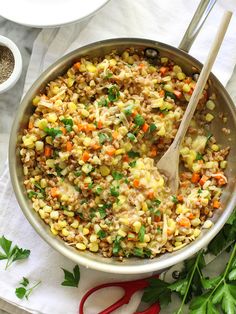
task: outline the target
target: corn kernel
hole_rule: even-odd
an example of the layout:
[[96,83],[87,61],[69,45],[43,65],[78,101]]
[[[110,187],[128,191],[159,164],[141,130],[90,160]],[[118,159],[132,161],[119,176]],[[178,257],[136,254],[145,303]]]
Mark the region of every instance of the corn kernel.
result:
[[37,151],[43,151],[44,147],[44,142],[40,141],[36,141],[35,143],[35,147]]
[[218,145],[214,144],[211,146],[211,149],[216,152],[219,151],[220,147]]
[[125,149],[121,148],[123,149],[117,149],[115,153],[115,155],[125,154],[123,153],[125,153]]
[[96,242],[97,240],[97,235],[96,234],[92,234],[89,239],[91,243],[92,242]]
[[203,225],[202,228],[205,229],[209,229],[213,224],[214,223],[210,220],[206,220]]
[[72,112],[74,112],[77,108],[76,104],[72,102],[71,101],[68,105],[68,109]]
[[47,159],[46,161],[46,165],[50,168],[54,168],[55,164],[55,160],[53,159]]
[[47,205],[46,204],[43,208],[44,212],[51,213],[52,209],[52,207]]
[[32,101],[34,103],[32,104],[36,106],[39,102],[40,100],[40,97],[39,96],[35,96]]
[[69,88],[72,87],[75,81],[74,79],[69,77],[67,80],[67,85]]
[[118,235],[122,237],[126,237],[127,235],[127,233],[121,229],[119,229],[117,233]]
[[40,129],[44,130],[47,126],[48,125],[48,121],[46,119],[42,119],[37,121],[37,125],[36,126]]
[[133,228],[136,233],[138,233],[140,230],[141,226],[141,222],[139,221],[135,221],[133,224]]
[[174,247],[178,247],[182,245],[182,242],[178,241],[176,241],[174,245],[176,246]]
[[124,225],[128,226],[129,225],[129,221],[128,218],[119,218],[119,222]]
[[164,64],[162,63],[167,63],[168,62],[168,58],[164,57],[161,58],[161,63]]
[[110,170],[107,166],[103,165],[100,167],[100,172],[102,176],[108,176],[110,174]]
[[145,202],[143,202],[142,205],[142,209],[143,211],[147,211],[148,209],[147,203]]
[[64,215],[65,215],[69,217],[74,217],[74,212],[73,211],[69,211],[65,210],[63,211]]
[[195,229],[194,230],[193,234],[196,239],[200,234],[201,232],[201,230],[197,228]]
[[179,80],[183,80],[187,77],[186,76],[183,72],[178,72],[180,73],[176,73],[178,74],[176,75]]
[[191,89],[189,85],[188,84],[184,84],[182,88],[183,92],[188,93],[189,93]]
[[50,218],[54,220],[58,220],[59,216],[59,212],[57,211],[51,211],[50,216]]
[[82,108],[81,113],[83,117],[88,117],[89,116],[89,112],[85,109],[83,109]]
[[169,92],[173,92],[173,87],[169,84],[165,84],[163,88],[164,88],[164,90]]
[[69,235],[69,231],[65,228],[63,228],[62,231],[62,235],[66,237]]
[[215,104],[212,100],[208,100],[206,103],[206,107],[210,110],[214,110],[215,106]]
[[207,122],[211,122],[214,118],[214,116],[212,115],[213,114],[207,113],[205,117],[205,119]]
[[144,241],[145,243],[150,242],[150,236],[147,234],[145,234],[144,237]]
[[201,221],[199,218],[195,218],[191,220],[191,223],[193,227],[198,227],[196,226],[200,225]]
[[86,235],[90,233],[88,232],[90,232],[88,228],[83,228],[83,235]]
[[160,130],[156,133],[160,136],[164,136],[166,134],[165,127],[163,126],[161,126]]
[[110,59],[109,63],[110,63],[111,66],[115,66],[117,63],[115,59]]
[[57,235],[58,233],[58,231],[52,226],[50,228],[52,233],[54,234],[52,235]]
[[173,66],[173,71],[176,73],[182,73],[182,70],[180,66],[176,65]]
[[87,71],[93,73],[95,73],[97,70],[96,65],[95,67],[92,63],[88,63],[86,66]]
[[227,161],[223,160],[225,161],[221,161],[220,164],[221,169],[225,169],[227,166]]
[[57,121],[57,115],[54,113],[50,113],[47,117],[47,119],[48,121],[53,123]]
[[60,221],[59,220],[58,225],[59,229],[61,229],[67,226],[67,222],[64,220]]
[[93,252],[97,252],[99,248],[98,245],[98,243],[96,242],[92,242],[94,243],[90,243],[88,246],[90,251]]
[[42,209],[40,209],[39,212],[40,217],[43,219],[45,219],[46,216],[44,210]]
[[43,189],[44,188],[48,185],[47,184],[46,178],[45,180],[44,178],[40,180],[40,185]]
[[77,243],[76,246],[77,249],[82,250],[86,250],[86,245],[85,245],[82,243]]

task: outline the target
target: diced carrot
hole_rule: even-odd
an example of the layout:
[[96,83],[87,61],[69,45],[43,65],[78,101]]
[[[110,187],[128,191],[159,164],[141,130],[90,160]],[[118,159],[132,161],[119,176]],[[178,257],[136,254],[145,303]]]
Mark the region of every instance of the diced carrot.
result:
[[188,218],[184,217],[182,217],[178,222],[179,225],[183,227],[189,228],[190,226],[190,222]]
[[73,67],[75,70],[79,70],[81,63],[80,62],[76,62],[73,66]]
[[140,63],[139,66],[141,68],[142,68],[146,65],[144,63]]
[[183,93],[177,90],[176,91],[175,89],[174,94],[179,100],[181,98],[182,94]]
[[192,176],[191,181],[192,183],[196,183],[200,180],[200,176],[199,173],[193,173]]
[[173,232],[172,231],[172,230],[168,228],[167,231],[167,236],[171,236]]
[[89,160],[90,156],[88,152],[86,151],[84,151],[82,156],[82,160],[85,162]]
[[161,113],[158,115],[162,118],[164,118],[164,114],[162,113]]
[[208,179],[209,178],[205,175],[203,175],[199,182],[202,187]]
[[57,187],[52,187],[50,193],[51,191],[51,195],[53,198],[58,196],[59,195],[59,191]]
[[177,194],[177,198],[178,202],[181,202],[179,203],[183,202],[184,198],[183,199],[183,195],[179,194],[178,196]]
[[94,131],[96,128],[94,124],[87,124],[85,131],[87,132]]
[[119,135],[120,134],[116,131],[113,131],[112,135],[114,139],[117,139]]
[[53,151],[51,147],[48,145],[46,145],[44,151],[44,156],[47,157],[51,157]]
[[138,188],[140,183],[138,179],[134,179],[133,184],[134,187]]
[[134,119],[135,117],[138,113],[137,111],[133,111],[131,115]]
[[191,220],[195,218],[196,217],[193,213],[189,213],[188,218]]
[[218,185],[221,185],[219,186],[224,185],[227,183],[225,179],[223,177],[218,180]]
[[34,126],[33,121],[30,120],[28,126],[29,129],[32,129]]
[[142,127],[142,130],[145,132],[147,132],[149,128],[149,125],[146,123],[144,123]]
[[80,216],[75,216],[75,218],[79,223],[81,219]]
[[129,162],[127,161],[129,161],[129,157],[126,153],[123,157],[123,161]]
[[106,152],[109,156],[113,156],[115,154],[116,150],[112,145],[111,147],[107,148]]
[[191,78],[189,77],[188,77],[183,81],[188,84],[192,82]]
[[64,136],[66,133],[66,128],[64,127],[62,127],[60,128]]
[[155,215],[153,220],[156,222],[160,222],[161,221],[161,217],[159,215]]
[[66,144],[66,151],[71,151],[73,147],[73,146],[72,142],[68,141]]
[[153,198],[154,200],[154,192],[153,191],[149,191],[147,194],[147,198],[152,200]]
[[103,127],[103,123],[100,121],[98,121],[97,124],[98,129],[101,129]]
[[168,71],[168,67],[161,67],[159,70],[162,75],[163,75]]
[[79,132],[80,131],[84,131],[85,129],[85,124],[78,123],[77,125],[78,127]]
[[216,208],[220,208],[221,204],[218,200],[214,200],[213,203],[213,208],[218,209]]
[[94,144],[91,146],[93,150],[97,150],[101,148],[102,147],[98,144]]
[[214,179],[215,178],[218,180],[222,178],[222,173],[217,173],[214,175]]
[[164,97],[165,94],[164,90],[161,90],[157,93],[159,93],[159,95],[161,98]]
[[153,146],[150,152],[150,157],[156,157],[157,155],[157,149],[154,147]]

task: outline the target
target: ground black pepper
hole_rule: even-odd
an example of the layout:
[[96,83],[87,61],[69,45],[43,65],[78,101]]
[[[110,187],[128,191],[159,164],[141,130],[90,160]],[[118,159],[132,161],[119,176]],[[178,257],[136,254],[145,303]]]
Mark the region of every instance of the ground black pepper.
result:
[[14,67],[14,58],[13,54],[9,48],[4,46],[0,46],[0,84],[1,84],[9,78],[13,71]]

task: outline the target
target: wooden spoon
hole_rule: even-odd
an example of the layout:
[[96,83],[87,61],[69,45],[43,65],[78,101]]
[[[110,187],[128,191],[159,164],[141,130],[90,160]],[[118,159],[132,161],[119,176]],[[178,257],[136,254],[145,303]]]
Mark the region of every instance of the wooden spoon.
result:
[[208,78],[217,55],[223,40],[229,24],[230,20],[232,16],[232,12],[226,11],[223,16],[221,23],[213,42],[205,63],[203,67],[199,77],[195,88],[185,112],[183,117],[179,128],[175,138],[173,142],[170,146],[166,152],[158,162],[157,165],[158,170],[167,176],[169,181],[169,186],[175,195],[178,189],[179,181],[179,175],[178,171],[179,165],[179,154],[180,146],[186,133],[200,98]]

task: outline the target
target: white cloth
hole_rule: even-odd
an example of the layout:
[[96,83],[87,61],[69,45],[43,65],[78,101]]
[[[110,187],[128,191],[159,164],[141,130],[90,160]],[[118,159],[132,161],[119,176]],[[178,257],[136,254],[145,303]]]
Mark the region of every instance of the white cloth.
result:
[[[142,276],[131,276],[113,275],[86,269],[81,266],[81,277],[79,288],[63,287],[59,284],[63,281],[63,274],[60,267],[72,270],[74,263],[65,258],[48,246],[36,233],[25,218],[16,202],[10,181],[7,167],[0,181],[0,235],[3,234],[21,247],[31,249],[31,254],[28,260],[15,263],[8,271],[3,270],[4,261],[0,261],[0,297],[33,313],[56,314],[76,314],[80,299],[87,289],[104,282],[133,279]],[[39,74],[57,59],[69,51],[91,42],[108,38],[123,37],[139,37],[153,39],[177,46],[180,41],[197,5],[197,1],[174,0],[149,0],[145,1],[113,0],[95,16],[86,21],[56,29],[44,29],[38,36],[34,44],[33,51],[26,79],[24,92],[26,91]],[[236,46],[235,19],[233,19],[214,68],[215,72],[224,84],[229,80],[236,60]],[[190,54],[204,62],[211,41],[216,31],[216,26],[224,9],[219,7],[215,7],[199,36]],[[95,314],[107,306],[119,297],[121,293],[111,289],[107,289],[96,296],[96,300],[87,304],[87,313]],[[14,291],[23,276],[27,277],[32,281],[42,280],[42,284],[33,292],[28,301],[16,299]],[[136,310],[139,303],[141,294],[139,293],[118,313],[131,314]]]

